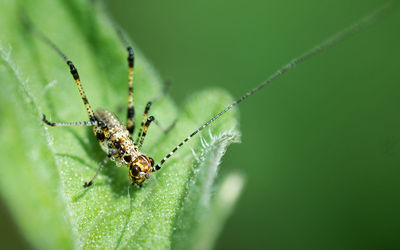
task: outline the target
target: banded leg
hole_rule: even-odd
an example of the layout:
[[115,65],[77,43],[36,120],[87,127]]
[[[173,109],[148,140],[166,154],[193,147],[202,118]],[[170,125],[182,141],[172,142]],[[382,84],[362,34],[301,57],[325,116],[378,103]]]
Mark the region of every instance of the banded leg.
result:
[[98,175],[109,160],[109,157],[106,157],[100,164],[100,165],[95,174],[89,182],[85,182],[83,186],[85,188],[87,188],[92,185],[94,181],[97,177]]
[[122,43],[123,43],[126,48],[128,52],[128,59],[127,57],[128,64],[128,99],[127,118],[126,125],[127,129],[131,135],[133,134],[135,127],[135,122],[134,118],[135,112],[133,98],[133,84],[134,62],[134,54],[132,48],[127,41],[120,30],[117,28],[115,28],[118,35]]
[[[70,72],[73,77],[80,94],[85,107],[89,117],[90,121],[96,121],[93,111],[89,103],[85,93],[82,86],[78,72],[72,61],[68,59],[68,58],[52,41],[39,30],[35,28],[33,30],[37,36],[41,39],[46,43],[58,53],[60,57],[62,57],[69,67],[70,68]],[[33,28],[34,28],[32,24],[28,24]]]
[[[169,126],[166,128],[163,127],[158,120],[157,120],[152,116],[148,118],[147,118],[150,107],[152,103],[151,101],[149,102],[148,102],[146,106],[141,124],[141,126],[139,130],[138,136],[135,143],[137,146],[138,144],[140,149],[142,145],[144,138],[145,137],[149,126],[151,122],[154,122],[162,131],[162,132],[166,134],[167,133],[175,126],[176,122],[176,120]],[[151,121],[148,120],[152,117]]]
[[151,107],[152,103],[152,101],[149,101],[146,105],[143,116],[140,129],[139,130],[137,138],[135,144],[138,144],[142,136],[147,119],[149,111]]
[[45,115],[43,115],[42,120],[44,123],[52,127],[58,127],[65,126],[63,127],[70,126],[91,126],[98,125],[98,122],[96,121],[86,121],[74,122],[70,122],[66,123],[66,122],[57,123],[51,122],[47,120]]
[[138,146],[139,150],[142,146],[147,133],[148,129],[150,125],[154,120],[154,118],[155,117],[151,116],[149,117],[148,117],[146,122],[143,128],[143,133],[142,131],[141,137],[138,138],[139,143]]
[[135,113],[133,101],[133,81],[134,61],[134,56],[132,48],[129,46],[127,47],[128,53],[128,81],[129,86],[128,89],[128,100],[127,121],[127,125],[126,123],[127,128],[131,135],[133,134],[135,128],[135,124],[134,115]]
[[[142,135],[146,120],[150,109],[153,102],[157,101],[163,97],[167,92],[170,85],[169,80],[164,86],[162,93],[158,96],[151,100],[147,103],[145,108],[141,124],[136,141],[136,145],[139,142]],[[154,120],[155,124],[160,127],[161,130],[165,133],[167,133],[175,124],[175,122],[169,127],[166,129],[163,128],[157,120]]]
[[76,68],[75,67],[71,61],[67,59],[67,63],[70,68],[70,71],[74,79],[79,91],[83,102],[87,111],[90,121],[96,121],[93,111],[89,103],[80,81],[79,75]]

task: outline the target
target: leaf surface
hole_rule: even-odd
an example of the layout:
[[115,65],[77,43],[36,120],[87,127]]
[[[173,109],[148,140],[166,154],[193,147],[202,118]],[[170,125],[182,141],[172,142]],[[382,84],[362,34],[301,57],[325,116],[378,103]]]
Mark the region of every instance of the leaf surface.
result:
[[[90,104],[95,109],[100,107],[113,111],[125,122],[127,97],[127,55],[101,5],[93,4],[89,1],[46,0],[40,1],[10,1],[2,0],[0,33],[0,127],[1,131],[0,142],[3,146],[0,173],[0,191],[23,233],[34,246],[41,249],[101,248],[210,248],[223,222],[239,194],[243,181],[241,175],[233,174],[221,182],[221,191],[215,183],[220,160],[227,146],[239,139],[237,115],[235,110],[226,114],[179,150],[142,188],[130,186],[127,169],[123,167],[117,168],[112,162],[107,165],[91,188],[83,189],[82,184],[91,178],[105,155],[101,150],[90,128],[48,128],[40,121],[43,113],[53,122],[67,122],[88,120],[77,90],[67,67],[57,53],[26,29],[21,23],[20,15],[23,10],[38,28],[50,38],[74,63],[77,68]],[[166,128],[176,120],[176,126],[168,134],[164,134],[157,126],[151,125],[142,152],[159,162],[174,146],[233,100],[225,91],[214,89],[193,94],[180,109],[167,96],[154,103],[151,112]],[[136,122],[140,124],[141,114],[147,101],[162,93],[163,82],[133,43],[136,58],[134,82]],[[207,232],[204,227],[207,220],[214,229]]]

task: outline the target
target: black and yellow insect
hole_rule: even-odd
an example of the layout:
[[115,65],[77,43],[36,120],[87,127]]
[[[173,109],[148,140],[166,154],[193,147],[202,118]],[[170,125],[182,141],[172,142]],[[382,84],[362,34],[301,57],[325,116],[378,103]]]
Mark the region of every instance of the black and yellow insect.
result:
[[139,131],[136,143],[133,141],[132,135],[135,129],[133,93],[134,54],[131,46],[129,46],[120,32],[118,33],[122,41],[126,46],[128,53],[128,80],[129,88],[127,118],[126,126],[120,121],[116,115],[104,109],[99,109],[94,112],[89,103],[82,86],[78,72],[71,60],[66,57],[57,46],[41,33],[37,32],[41,38],[58,52],[58,53],[66,62],[74,79],[89,117],[89,121],[64,123],[56,123],[48,121],[43,114],[43,122],[52,127],[61,126],[91,126],[100,146],[107,156],[102,162],[98,170],[91,180],[83,185],[85,188],[91,186],[105,164],[110,160],[114,161],[117,166],[127,166],[129,169],[129,178],[133,184],[141,185],[145,179],[150,178],[150,173],[160,169],[161,164],[154,166],[154,161],[152,158],[142,154],[140,150],[147,133],[148,128],[154,119],[153,115],[147,118],[152,103],[150,100],[146,106],[141,127]]
[[255,88],[251,90],[235,101],[202,125],[188,136],[175,147],[157,165],[152,158],[142,153],[141,149],[149,127],[151,123],[156,119],[152,116],[148,116],[152,101],[147,102],[142,121],[136,140],[132,137],[135,130],[133,91],[134,57],[133,50],[121,33],[117,30],[118,34],[128,53],[128,103],[126,125],[121,122],[117,116],[108,111],[103,109],[99,109],[94,112],[91,107],[81,84],[78,72],[71,60],[69,60],[59,48],[42,33],[36,29],[35,33],[55,50],[64,59],[68,66],[78,89],[89,117],[89,121],[62,123],[55,123],[47,120],[45,115],[43,115],[43,122],[52,127],[61,126],[91,126],[96,137],[102,149],[107,155],[90,181],[84,183],[83,187],[87,187],[91,186],[105,164],[110,160],[115,162],[117,166],[124,166],[128,167],[129,177],[132,183],[141,186],[144,181],[150,177],[152,172],[160,170],[163,164],[184,144],[194,136],[225,113],[244,100],[298,64],[325,50],[372,23],[384,13],[391,6],[386,6],[378,10],[323,42],[303,55],[293,60]]

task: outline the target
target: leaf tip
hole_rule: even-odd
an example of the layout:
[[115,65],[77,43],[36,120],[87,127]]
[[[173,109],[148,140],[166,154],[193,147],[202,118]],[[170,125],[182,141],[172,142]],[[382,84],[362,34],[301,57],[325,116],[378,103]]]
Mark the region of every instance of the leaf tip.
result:
[[236,202],[240,195],[242,190],[245,183],[245,179],[243,175],[239,173],[231,173],[230,175],[226,177],[224,181],[222,183],[219,191],[218,194],[217,200],[219,201],[220,205],[226,208],[229,208],[233,206]]

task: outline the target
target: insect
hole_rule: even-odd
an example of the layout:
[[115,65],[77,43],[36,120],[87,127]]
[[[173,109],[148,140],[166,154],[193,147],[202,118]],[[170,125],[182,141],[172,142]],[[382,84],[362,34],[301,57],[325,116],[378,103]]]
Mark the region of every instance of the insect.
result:
[[114,161],[117,166],[125,166],[129,169],[128,173],[131,183],[140,186],[150,177],[152,173],[160,170],[167,160],[181,147],[197,134],[216,120],[225,113],[264,87],[268,84],[300,63],[305,61],[338,43],[349,36],[355,33],[376,21],[390,6],[386,5],[352,25],[328,39],[299,57],[295,58],[262,83],[242,96],[195,130],[168,153],[157,165],[152,158],[141,152],[141,149],[149,127],[155,120],[154,116],[148,116],[152,101],[148,102],[145,108],[141,125],[136,140],[134,140],[135,122],[134,118],[135,112],[133,100],[134,53],[132,48],[119,30],[117,32],[128,53],[128,98],[127,117],[125,125],[119,120],[117,116],[107,110],[101,109],[94,111],[90,105],[82,86],[78,72],[71,60],[48,38],[44,34],[35,29],[37,35],[52,48],[63,58],[67,65],[78,89],[90,121],[72,122],[53,122],[48,120],[44,114],[42,119],[44,123],[52,127],[71,126],[88,126],[92,128],[101,148],[107,155],[90,181],[84,183],[83,187],[86,188],[92,185],[104,166],[109,160]]

